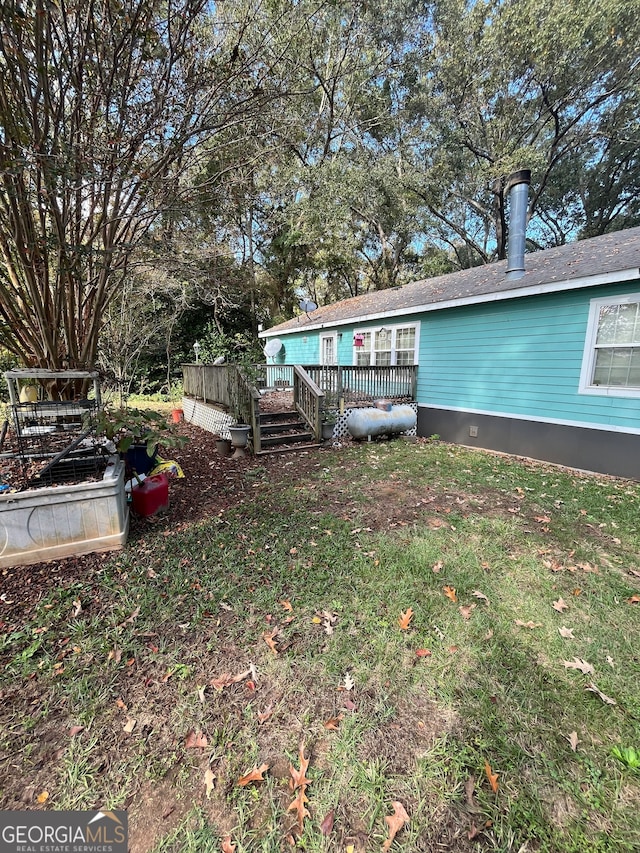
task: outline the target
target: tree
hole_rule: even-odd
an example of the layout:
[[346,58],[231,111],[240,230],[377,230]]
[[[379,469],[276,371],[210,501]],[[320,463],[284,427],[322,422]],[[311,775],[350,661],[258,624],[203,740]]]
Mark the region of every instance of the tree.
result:
[[[624,205],[637,203],[637,158],[631,166],[638,135],[628,117],[637,113],[640,66],[637,50],[640,23],[626,0],[599,0],[587,6],[579,0],[477,0],[470,4],[461,0],[437,0],[432,24],[425,32],[418,73],[413,68],[405,72],[415,85],[405,87],[404,108],[414,118],[413,133],[405,135],[405,159],[414,166],[409,185],[418,194],[443,240],[453,246],[461,241],[483,262],[506,256],[508,216],[503,179],[514,169],[530,167],[533,172],[529,211],[534,236],[542,243],[563,239],[581,226],[586,233],[598,232],[601,213],[607,221],[622,216]],[[572,171],[575,183],[573,212],[577,217],[572,230],[559,225],[553,209],[562,193],[557,189]],[[594,171],[604,168],[614,179],[597,181]]]
[[0,85],[0,343],[28,365],[51,368],[94,366],[104,313],[125,278],[132,253],[153,228],[170,231],[172,205],[188,192],[204,136],[210,145],[233,128],[241,136],[243,119],[261,111],[282,93],[271,88],[270,63],[280,61],[280,45],[269,30],[248,33],[254,10],[251,3],[210,4],[207,0],[57,0],[56,4],[41,0],[6,0],[1,7]]

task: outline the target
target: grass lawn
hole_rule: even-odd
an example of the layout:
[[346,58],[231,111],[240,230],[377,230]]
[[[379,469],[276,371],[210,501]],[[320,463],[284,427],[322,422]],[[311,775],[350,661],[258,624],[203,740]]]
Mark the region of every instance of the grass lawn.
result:
[[0,802],[3,808],[128,808],[132,853],[182,851],[440,851],[638,851],[640,844],[640,485],[434,443],[394,441],[278,460],[280,476],[258,459],[245,466],[245,501],[233,509],[177,531],[152,526],[123,552],[103,558],[87,581],[48,591],[26,622],[1,625]]

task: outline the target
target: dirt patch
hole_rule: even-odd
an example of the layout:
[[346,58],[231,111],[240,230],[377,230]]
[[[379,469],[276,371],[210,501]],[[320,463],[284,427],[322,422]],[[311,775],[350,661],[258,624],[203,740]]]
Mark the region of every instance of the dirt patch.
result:
[[369,732],[361,743],[359,755],[362,760],[370,760],[376,758],[383,761],[387,772],[394,774],[407,774],[415,766],[417,761],[426,756],[436,740],[443,735],[452,732],[457,725],[457,719],[454,713],[439,707],[437,703],[417,693],[399,703],[391,717],[378,728]]

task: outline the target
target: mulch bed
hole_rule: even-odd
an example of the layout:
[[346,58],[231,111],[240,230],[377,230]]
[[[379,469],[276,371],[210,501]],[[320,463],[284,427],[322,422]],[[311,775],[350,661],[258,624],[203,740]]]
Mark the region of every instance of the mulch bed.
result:
[[[180,530],[188,525],[222,513],[229,508],[238,504],[254,492],[245,475],[247,469],[259,465],[268,470],[270,479],[276,479],[282,475],[289,476],[291,470],[283,466],[283,460],[291,461],[292,455],[255,458],[249,455],[244,459],[236,460],[220,457],[215,448],[216,435],[184,422],[177,426],[176,430],[190,438],[185,447],[169,451],[164,456],[176,461],[183,470],[184,478],[172,479],[170,483],[170,506],[168,511],[145,519],[131,512],[128,548],[135,548],[135,543],[151,532]],[[76,582],[86,582],[101,568],[110,553],[96,553],[0,570],[0,630],[10,630],[21,623],[35,606],[52,588],[69,586]],[[296,452],[296,470],[300,471],[306,466],[317,467],[319,460],[316,452]]]

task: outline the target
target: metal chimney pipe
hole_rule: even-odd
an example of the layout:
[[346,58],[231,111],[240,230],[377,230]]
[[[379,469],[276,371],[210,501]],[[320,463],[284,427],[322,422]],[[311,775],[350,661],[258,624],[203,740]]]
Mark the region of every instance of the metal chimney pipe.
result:
[[506,278],[515,280],[523,277],[525,273],[524,257],[528,206],[528,190],[531,179],[531,171],[526,169],[512,173],[507,180],[505,192],[509,193],[510,217],[508,239],[508,255],[506,273]]

